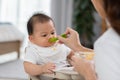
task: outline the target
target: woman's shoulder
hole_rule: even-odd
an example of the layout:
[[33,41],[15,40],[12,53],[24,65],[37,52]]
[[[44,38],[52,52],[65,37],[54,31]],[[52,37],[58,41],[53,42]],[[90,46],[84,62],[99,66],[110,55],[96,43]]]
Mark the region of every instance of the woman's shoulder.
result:
[[109,28],[99,39],[95,42],[94,47],[97,46],[101,46],[109,44],[110,45],[111,43],[111,45],[115,44],[119,45],[117,44],[120,43],[120,35],[117,34],[114,30],[115,29]]

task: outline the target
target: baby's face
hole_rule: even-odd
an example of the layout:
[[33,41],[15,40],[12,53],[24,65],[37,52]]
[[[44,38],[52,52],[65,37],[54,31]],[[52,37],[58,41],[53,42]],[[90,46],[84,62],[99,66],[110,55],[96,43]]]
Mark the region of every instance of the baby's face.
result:
[[37,23],[34,25],[33,34],[29,36],[30,41],[39,46],[46,47],[52,46],[54,43],[50,43],[49,40],[50,38],[55,37],[56,37],[56,33],[54,25],[52,21],[48,21],[48,22],[41,23]]

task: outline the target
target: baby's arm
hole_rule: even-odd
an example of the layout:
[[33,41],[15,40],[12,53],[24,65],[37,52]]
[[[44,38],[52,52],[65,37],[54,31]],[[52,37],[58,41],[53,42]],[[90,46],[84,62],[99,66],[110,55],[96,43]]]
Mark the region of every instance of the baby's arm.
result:
[[24,68],[27,74],[28,73],[30,75],[34,76],[46,73],[50,74],[54,72],[51,70],[55,69],[55,64],[51,63],[47,63],[43,65],[38,65],[25,61],[24,64]]

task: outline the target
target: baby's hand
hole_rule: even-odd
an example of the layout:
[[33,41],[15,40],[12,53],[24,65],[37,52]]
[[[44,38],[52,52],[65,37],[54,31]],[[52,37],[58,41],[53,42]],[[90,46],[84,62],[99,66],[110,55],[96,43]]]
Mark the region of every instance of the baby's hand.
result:
[[52,74],[54,69],[55,69],[55,64],[53,63],[47,62],[49,63],[47,63],[42,66],[43,68],[42,67],[42,72],[45,73]]

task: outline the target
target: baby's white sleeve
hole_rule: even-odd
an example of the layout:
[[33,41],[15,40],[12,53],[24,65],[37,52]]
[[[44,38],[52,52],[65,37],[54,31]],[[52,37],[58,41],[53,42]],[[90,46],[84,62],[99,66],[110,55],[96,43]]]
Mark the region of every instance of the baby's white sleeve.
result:
[[38,57],[34,50],[35,49],[30,48],[32,47],[27,47],[25,51],[24,61],[30,62],[34,64],[37,64],[37,57]]

